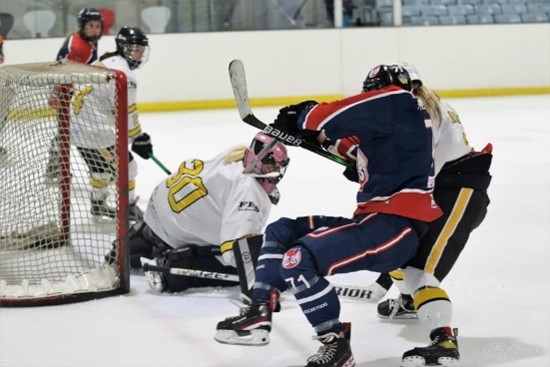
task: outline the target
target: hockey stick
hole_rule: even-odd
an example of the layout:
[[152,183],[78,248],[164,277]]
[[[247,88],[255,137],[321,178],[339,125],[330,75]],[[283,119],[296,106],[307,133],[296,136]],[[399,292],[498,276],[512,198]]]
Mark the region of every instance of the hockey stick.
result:
[[158,272],[166,274],[178,275],[183,276],[199,278],[220,280],[227,281],[235,282],[239,282],[239,278],[238,275],[223,273],[213,272],[200,270],[180,268],[167,267],[161,266],[151,265],[147,263],[142,263],[142,267],[145,272],[151,271],[152,272]]
[[[142,261],[142,267],[145,272],[149,271],[175,275],[199,278],[220,280],[225,281],[236,282],[240,281],[238,275],[200,270],[192,269],[167,267],[152,265]],[[365,287],[352,285],[332,284],[338,294],[339,298],[349,300],[358,301],[377,302],[381,299],[379,297],[373,298],[373,292],[369,287]]]
[[274,128],[266,124],[257,118],[253,113],[250,106],[247,87],[245,70],[242,61],[238,60],[232,60],[229,65],[229,72],[231,83],[237,106],[241,119],[246,123],[281,141],[291,145],[298,146],[336,162],[347,167],[353,167],[350,163],[340,156],[330,153],[319,146]]
[[149,158],[153,160],[163,171],[169,175],[171,175],[172,174],[170,170],[169,170],[151,153],[149,153]]

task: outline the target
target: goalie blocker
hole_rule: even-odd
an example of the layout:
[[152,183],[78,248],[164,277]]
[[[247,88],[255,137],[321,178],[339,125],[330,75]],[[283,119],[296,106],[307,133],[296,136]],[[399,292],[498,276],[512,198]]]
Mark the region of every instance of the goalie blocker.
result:
[[179,268],[237,275],[240,282],[203,278],[167,273],[159,273],[154,275],[155,280],[153,288],[162,292],[181,292],[189,288],[208,287],[225,287],[239,285],[242,293],[249,295],[255,280],[255,267],[263,240],[261,235],[235,240],[232,249],[234,253],[237,267],[225,266],[218,258],[221,254],[219,246],[201,246],[193,244],[184,245],[175,249],[168,245],[161,239],[142,221],[134,225],[131,230],[129,243],[132,268],[141,268],[140,257],[153,258],[158,266],[168,268]]

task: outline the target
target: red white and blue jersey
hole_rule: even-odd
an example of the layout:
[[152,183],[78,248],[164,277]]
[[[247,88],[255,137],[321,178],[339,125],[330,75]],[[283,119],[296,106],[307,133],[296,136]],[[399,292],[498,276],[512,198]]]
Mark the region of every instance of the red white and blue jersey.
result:
[[97,43],[90,42],[83,39],[78,31],[68,37],[64,42],[57,55],[56,60],[64,60],[64,59],[75,62],[86,64],[91,64],[98,59]]
[[356,166],[358,173],[360,186],[357,195],[357,208],[354,215],[380,212],[429,222],[441,216],[441,211],[433,199],[434,172],[432,134],[431,127],[424,111],[411,93],[395,86],[389,86],[383,89],[362,93],[333,103],[322,103],[303,113],[298,123],[301,129],[323,131],[332,142],[348,137],[358,144]]

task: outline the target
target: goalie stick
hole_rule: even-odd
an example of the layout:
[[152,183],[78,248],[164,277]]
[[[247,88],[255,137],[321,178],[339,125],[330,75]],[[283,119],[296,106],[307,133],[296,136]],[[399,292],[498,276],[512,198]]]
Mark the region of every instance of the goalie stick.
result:
[[[191,269],[169,267],[152,265],[142,261],[142,267],[145,272],[158,272],[168,274],[191,277],[226,281],[235,282],[239,282],[239,275]],[[345,285],[332,283],[340,299],[356,301],[378,302],[382,297],[373,297],[374,295],[373,290],[367,286]]]
[[235,282],[239,282],[239,278],[238,275],[222,273],[207,271],[192,269],[180,268],[168,267],[153,265],[149,264],[145,262],[142,262],[142,267],[144,272],[158,272],[166,274],[178,275],[183,276],[218,280]]
[[257,118],[253,113],[250,106],[245,71],[242,61],[238,60],[232,60],[229,65],[229,71],[230,79],[237,106],[241,119],[246,123],[281,141],[291,145],[298,146],[336,162],[347,167],[353,167],[350,163],[340,156],[330,153],[319,146],[274,128],[266,124]]

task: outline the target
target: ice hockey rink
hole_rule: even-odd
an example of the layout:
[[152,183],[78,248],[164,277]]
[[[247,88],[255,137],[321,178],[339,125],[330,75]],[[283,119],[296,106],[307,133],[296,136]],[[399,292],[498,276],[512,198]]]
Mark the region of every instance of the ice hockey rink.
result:
[[[443,284],[454,304],[454,326],[458,327],[462,367],[549,367],[550,361],[550,95],[533,96],[463,99],[449,100],[459,113],[472,145],[481,150],[488,141],[494,145],[493,179],[489,192],[492,201],[487,218],[474,233],[456,265]],[[150,291],[143,275],[135,274],[131,278],[131,292],[126,295],[68,305],[31,308],[0,308],[0,367],[264,367],[304,366],[307,358],[318,350],[319,344],[311,338],[313,332],[291,295],[283,294],[282,312],[275,314],[270,345],[262,347],[221,345],[213,340],[216,323],[224,317],[237,315],[238,288],[211,288],[174,294],[155,294]],[[226,147],[248,143],[257,131],[240,120],[235,109],[141,115],[142,128],[153,138],[155,155],[171,170],[175,170],[182,159],[190,157],[209,158]],[[280,186],[281,202],[271,211],[271,221],[283,216],[318,214],[350,216],[354,209],[355,186],[342,176],[343,167],[299,148],[289,148],[291,163]],[[357,367],[397,367],[403,351],[429,343],[427,333],[415,322],[384,322],[376,318],[376,304],[342,301],[341,321],[352,321],[352,347]],[[149,193],[166,175],[152,162],[138,159],[139,168],[137,185],[141,207],[145,209]],[[367,271],[331,277],[335,282],[367,285],[377,277]],[[277,108],[255,108],[256,115],[267,122],[276,116]],[[393,288],[387,296],[397,296]]]

